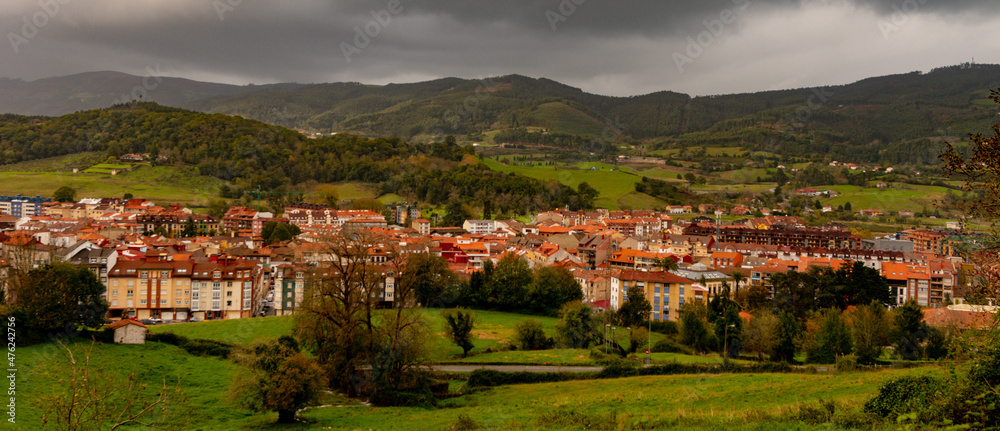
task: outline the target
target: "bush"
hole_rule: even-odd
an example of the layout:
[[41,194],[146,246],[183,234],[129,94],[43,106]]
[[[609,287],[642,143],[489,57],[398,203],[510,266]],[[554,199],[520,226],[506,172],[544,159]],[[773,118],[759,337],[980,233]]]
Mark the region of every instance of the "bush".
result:
[[858,369],[856,359],[852,356],[842,356],[837,358],[836,363],[836,371],[846,372],[855,371]]
[[232,343],[214,340],[196,339],[190,339],[184,336],[175,334],[171,332],[165,332],[161,333],[148,334],[146,339],[149,341],[160,342],[177,346],[183,349],[189,353],[196,356],[213,356],[223,358],[227,358],[236,345]]
[[675,335],[679,333],[679,327],[677,322],[673,321],[658,321],[654,320],[651,324],[651,331],[654,332],[659,333],[670,336]]
[[542,383],[587,379],[592,377],[593,373],[574,373],[562,372],[558,373],[506,372],[480,369],[472,372],[466,385],[469,387],[492,387],[504,385]]
[[921,410],[927,403],[928,398],[935,392],[939,384],[939,380],[926,376],[908,376],[890,380],[881,386],[877,394],[864,404],[864,412],[880,417],[887,418],[895,418],[902,414]]
[[653,344],[652,352],[663,353],[679,353],[689,355],[694,355],[696,352],[692,348],[679,343],[671,338],[664,338]]
[[545,335],[544,330],[541,323],[533,319],[527,319],[517,323],[514,328],[514,345],[521,350],[543,350],[551,348],[554,344],[553,340]]

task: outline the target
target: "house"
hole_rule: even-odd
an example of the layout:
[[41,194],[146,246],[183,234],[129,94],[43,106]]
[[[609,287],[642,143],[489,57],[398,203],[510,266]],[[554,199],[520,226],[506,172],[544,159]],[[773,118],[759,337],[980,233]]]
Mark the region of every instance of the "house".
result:
[[429,220],[425,219],[415,219],[412,223],[412,227],[416,230],[422,235],[430,235],[430,230],[431,224]]
[[114,331],[113,339],[115,343],[122,344],[145,344],[145,338],[148,330],[145,325],[138,321],[130,319],[123,319],[105,326]]
[[471,234],[486,234],[491,233],[496,230],[496,223],[492,220],[466,220],[463,224],[462,228]]

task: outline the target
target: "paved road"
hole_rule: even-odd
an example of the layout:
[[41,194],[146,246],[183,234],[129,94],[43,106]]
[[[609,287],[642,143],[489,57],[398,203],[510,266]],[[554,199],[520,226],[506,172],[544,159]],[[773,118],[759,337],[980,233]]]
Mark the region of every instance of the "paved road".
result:
[[581,366],[549,366],[527,365],[434,365],[436,366],[427,367],[435,371],[456,372],[470,372],[481,369],[485,369],[510,372],[597,372],[602,371],[602,367]]

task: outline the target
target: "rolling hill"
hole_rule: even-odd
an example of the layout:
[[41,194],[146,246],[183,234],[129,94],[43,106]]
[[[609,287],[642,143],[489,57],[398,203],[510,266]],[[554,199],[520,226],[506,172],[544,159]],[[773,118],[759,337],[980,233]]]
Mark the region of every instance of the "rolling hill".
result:
[[[1000,65],[963,64],[931,70],[870,78],[846,85],[699,97],[666,91],[631,97],[613,97],[592,94],[551,80],[512,75],[476,80],[445,78],[425,82],[376,86],[358,83],[284,84],[261,86],[232,86],[164,77],[144,100],[202,112],[235,115],[293,129],[378,137],[396,136],[409,141],[440,141],[449,134],[468,141],[523,142],[567,147],[582,151],[613,152],[616,145],[645,145],[653,149],[699,146],[732,146],[790,156],[823,155],[862,162],[936,164],[942,141],[959,139],[967,134],[986,131],[996,118],[996,109],[987,98],[990,89],[1000,87]],[[0,111],[29,115],[58,115],[107,105],[136,88],[143,89],[143,78],[111,72],[98,72],[26,82],[0,78]]]

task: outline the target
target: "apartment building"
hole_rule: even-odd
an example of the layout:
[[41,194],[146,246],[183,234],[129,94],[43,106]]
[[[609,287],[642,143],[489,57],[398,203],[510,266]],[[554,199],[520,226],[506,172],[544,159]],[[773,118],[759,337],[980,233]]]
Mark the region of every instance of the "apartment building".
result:
[[667,272],[650,272],[626,270],[611,277],[611,284],[610,305],[611,309],[618,309],[627,298],[631,289],[637,289],[643,293],[652,306],[652,319],[661,321],[668,320],[675,321],[679,320],[681,309],[686,301],[705,299],[706,289],[693,286],[693,281]]

